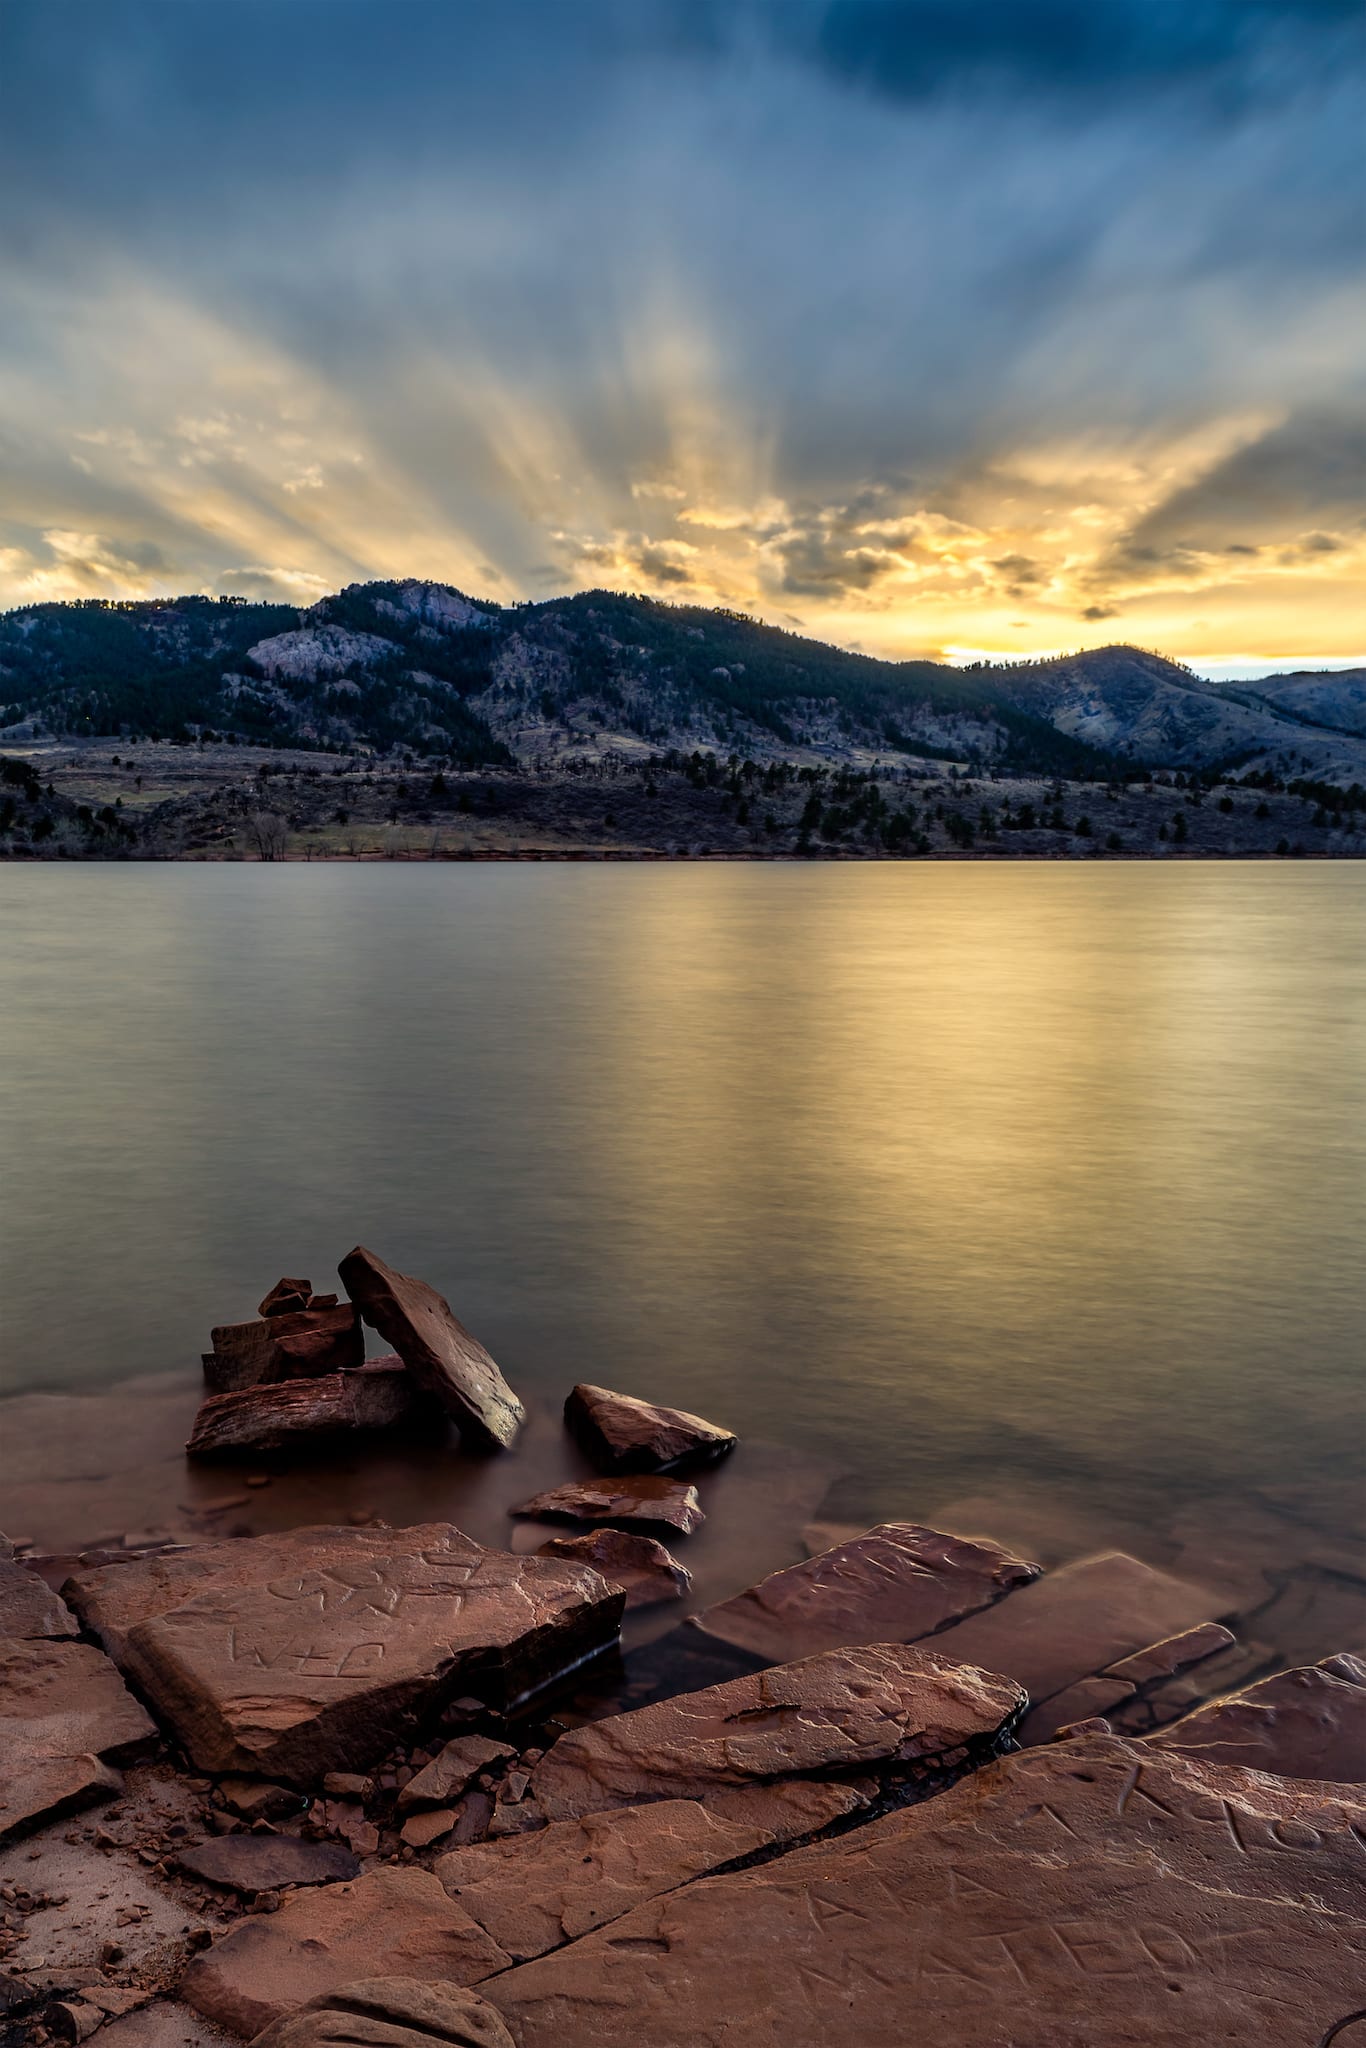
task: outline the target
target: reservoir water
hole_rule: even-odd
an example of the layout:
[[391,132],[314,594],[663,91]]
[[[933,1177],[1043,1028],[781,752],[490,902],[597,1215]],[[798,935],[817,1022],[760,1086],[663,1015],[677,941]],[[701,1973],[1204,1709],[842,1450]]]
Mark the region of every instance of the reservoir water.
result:
[[[928,1516],[948,1502],[997,1498],[1023,1515],[1065,1511],[1087,1539],[1181,1556],[1179,1532],[1215,1502],[1339,1526],[1359,1473],[1366,1299],[1366,870],[1348,865],[1127,865],[51,866],[0,870],[0,1122],[3,1126],[0,1383],[8,1394],[89,1394],[152,1374],[192,1403],[209,1324],[244,1317],[282,1271],[324,1286],[355,1241],[437,1284],[542,1417],[582,1378],[692,1408],[829,1472],[826,1516]],[[420,1507],[460,1514],[459,1458],[428,1451]],[[3,1439],[36,1413],[31,1399],[0,1405],[0,1527],[5,1524]],[[95,1536],[68,1507],[36,1532],[49,1543]],[[44,1522],[30,1448],[18,1513]]]

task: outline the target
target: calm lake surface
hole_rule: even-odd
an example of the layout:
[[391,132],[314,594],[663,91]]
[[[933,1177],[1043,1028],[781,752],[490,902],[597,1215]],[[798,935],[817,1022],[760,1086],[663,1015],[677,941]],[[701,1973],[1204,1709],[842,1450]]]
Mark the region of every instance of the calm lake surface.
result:
[[172,1368],[194,1381],[210,1323],[244,1317],[282,1270],[325,1286],[354,1241],[437,1283],[523,1391],[549,1405],[581,1377],[666,1400],[835,1462],[844,1513],[913,1515],[953,1496],[1052,1482],[1127,1520],[1212,1491],[1343,1479],[1360,1453],[1366,1223],[1366,870],[1348,865],[52,867],[0,869],[0,1122],[3,1126],[0,1387],[81,1390]]

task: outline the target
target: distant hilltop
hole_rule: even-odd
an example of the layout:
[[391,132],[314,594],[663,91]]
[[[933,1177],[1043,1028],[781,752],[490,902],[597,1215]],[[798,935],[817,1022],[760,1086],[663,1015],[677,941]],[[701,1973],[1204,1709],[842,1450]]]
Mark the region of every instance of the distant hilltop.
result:
[[48,735],[211,737],[349,753],[410,754],[466,766],[528,766],[612,753],[641,759],[665,749],[868,765],[914,757],[1006,772],[1088,776],[1130,766],[1261,771],[1347,783],[1366,780],[1366,669],[1281,676],[1250,684],[1214,684],[1156,653],[1122,644],[1034,662],[957,669],[928,661],[890,662],[848,652],[739,615],[600,590],[507,607],[416,579],[353,585],[306,608],[214,598],[32,605],[0,616],[0,747]]

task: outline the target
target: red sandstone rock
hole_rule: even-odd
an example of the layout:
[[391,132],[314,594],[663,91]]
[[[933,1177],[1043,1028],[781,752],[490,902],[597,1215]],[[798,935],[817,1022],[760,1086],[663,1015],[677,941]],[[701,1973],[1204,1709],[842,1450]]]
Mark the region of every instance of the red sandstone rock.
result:
[[360,1315],[353,1303],[296,1313],[278,1313],[269,1322],[278,1361],[276,1378],[303,1377],[363,1366],[365,1362],[365,1341]]
[[76,1619],[65,1604],[35,1571],[15,1560],[8,1542],[0,1537],[0,1640],[69,1637],[78,1633]]
[[698,1798],[720,1811],[765,1825],[763,1801],[739,1806],[730,1792],[790,1780],[937,1761],[946,1768],[958,1765],[972,1747],[986,1752],[1024,1705],[1024,1694],[1012,1682],[945,1660],[923,1648],[879,1644],[835,1651],[751,1674],[575,1729],[560,1737],[532,1771],[532,1795],[550,1820],[573,1818],[596,1810],[669,1798]]
[[281,1278],[267,1294],[259,1305],[258,1314],[264,1318],[296,1313],[308,1308],[312,1295],[311,1282],[305,1279]]
[[645,1900],[753,1852],[773,1839],[762,1828],[741,1826],[712,1814],[694,1800],[667,1800],[654,1804],[595,1813],[510,1840],[455,1850],[439,1859],[435,1872],[451,1896],[518,1962],[532,1958],[620,1917]]
[[514,1439],[526,1413],[488,1352],[455,1317],[447,1302],[426,1283],[396,1271],[364,1247],[356,1247],[341,1263],[339,1272],[348,1293],[365,1320],[393,1346],[422,1390],[436,1399],[472,1444],[505,1449]]
[[116,1794],[122,1781],[107,1765],[127,1760],[155,1742],[156,1728],[124,1686],[114,1665],[94,1647],[59,1639],[0,1642],[0,1841],[24,1832],[46,1820]]
[[1241,1765],[1287,1778],[1366,1785],[1366,1661],[1341,1654],[1316,1665],[1275,1674],[1230,1697],[1215,1700],[1147,1740],[1151,1747],[1209,1763]]
[[615,1640],[623,1601],[595,1572],[572,1563],[486,1550],[446,1523],[403,1530],[323,1528],[225,1542],[77,1575],[67,1585],[72,1604],[167,1718],[199,1768],[316,1784],[328,1771],[365,1769],[457,1694],[506,1706]]
[[935,1648],[940,1654],[1006,1673],[1020,1682],[1037,1702],[1112,1666],[1118,1660],[1210,1618],[1221,1603],[1204,1588],[1156,1570],[1122,1553],[1109,1553],[1063,1566],[999,1603],[936,1635]]
[[313,1999],[385,1970],[408,1977],[456,1985],[470,1985],[507,1965],[505,1953],[446,1895],[436,1878],[422,1870],[386,1867],[353,1881],[290,1894],[277,1912],[240,1920],[221,1940],[193,1960],[180,1981],[179,1995],[205,2017],[249,2039]]
[[1205,1623],[1121,1659],[1107,1667],[1107,1676],[1130,1681],[1135,1687],[1142,1687],[1175,1675],[1233,1646],[1236,1641],[1231,1631],[1217,1623]]
[[691,1413],[654,1404],[589,1384],[578,1384],[572,1390],[565,1403],[565,1419],[596,1465],[609,1472],[659,1472],[715,1462],[735,1448],[737,1437]]
[[446,1743],[435,1759],[412,1778],[399,1794],[398,1807],[402,1811],[428,1806],[445,1806],[459,1800],[480,1773],[516,1754],[510,1746],[475,1735],[456,1738]]
[[400,1360],[376,1360],[356,1370],[288,1380],[208,1397],[201,1405],[185,1451],[189,1457],[203,1460],[264,1453],[301,1441],[341,1434],[382,1430],[412,1419],[421,1406],[415,1385]]
[[984,1607],[1038,1575],[1038,1568],[986,1540],[967,1539],[910,1524],[884,1524],[803,1562],[773,1574],[746,1591],[691,1618],[691,1626],[758,1657],[780,1661],[844,1645],[915,1640]]
[[295,2013],[275,2023],[256,2038],[255,2048],[456,2048],[516,2048],[497,2011],[475,1992],[409,1978],[380,1978],[353,1983],[309,2001]]
[[742,1874],[693,1881],[568,1946],[488,1981],[483,1994],[502,2011],[519,2048],[854,2048],[1158,2048],[1217,2041],[1235,2048],[1347,2048],[1338,2023],[1361,2011],[1360,1847],[1350,1830],[1366,1816],[1360,1802],[1324,1799],[1249,1773],[1196,1766],[1114,1738],[1094,1737],[998,1761],[939,1797]]
[[673,1479],[648,1475],[639,1477],[607,1478],[570,1482],[543,1493],[509,1511],[514,1515],[551,1519],[561,1518],[590,1522],[621,1522],[669,1525],[688,1535],[701,1525],[705,1518],[695,1487]]
[[351,1852],[338,1844],[303,1840],[286,1835],[252,1833],[220,1836],[184,1851],[175,1858],[176,1868],[192,1876],[252,1896],[287,1886],[327,1883],[359,1877],[360,1866]]
[[690,1572],[676,1560],[663,1544],[644,1535],[605,1527],[582,1535],[554,1537],[539,1546],[538,1554],[577,1560],[599,1570],[608,1583],[624,1590],[627,1612],[685,1598],[693,1580]]
[[284,1377],[279,1368],[279,1359],[271,1322],[263,1317],[247,1322],[213,1327],[211,1331],[212,1352],[203,1355],[204,1380],[211,1393],[233,1392]]

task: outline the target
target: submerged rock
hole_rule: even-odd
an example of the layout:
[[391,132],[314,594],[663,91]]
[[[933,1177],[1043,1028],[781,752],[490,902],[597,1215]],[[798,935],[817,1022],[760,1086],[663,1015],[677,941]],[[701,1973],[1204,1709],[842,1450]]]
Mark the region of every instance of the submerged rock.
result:
[[589,1384],[576,1384],[565,1403],[565,1419],[596,1465],[610,1472],[661,1472],[686,1465],[711,1464],[734,1449],[738,1440],[735,1435],[691,1413],[651,1403]]
[[620,1587],[624,1592],[627,1612],[685,1598],[692,1582],[692,1574],[674,1558],[664,1544],[641,1534],[606,1527],[585,1534],[553,1537],[539,1546],[538,1554],[580,1561],[600,1571],[609,1584]]
[[276,1913],[243,1918],[215,1945],[194,1959],[180,1980],[179,1995],[205,2017],[249,2039],[312,2000],[386,1970],[421,1980],[459,1986],[475,1983],[508,1964],[506,1953],[448,1897],[436,1878],[423,1870],[385,1867],[353,1881],[290,1894]]
[[522,2048],[724,2048],[733,2041],[793,2048],[905,2048],[909,2042],[972,2048],[1171,2048],[1175,2041],[1318,2046],[1360,2009],[1360,1847],[1350,1830],[1366,1817],[1360,1802],[1326,1800],[1250,1773],[1196,1766],[1115,1738],[1094,1736],[998,1761],[940,1797],[747,1872],[689,1883],[570,1945],[491,1980],[484,1989]]
[[310,2000],[295,2013],[273,2024],[257,2037],[255,2048],[516,2048],[497,2009],[475,1992],[405,1977],[387,1977],[352,1983]]
[[[778,1837],[796,1832],[766,1795],[770,1783],[934,1763],[936,1768],[955,1769],[973,1749],[984,1756],[1025,1706],[1024,1693],[1011,1681],[942,1659],[926,1649],[880,1644],[834,1651],[740,1677],[572,1730],[559,1738],[532,1771],[531,1794],[549,1819],[565,1819],[608,1808],[663,1799],[698,1798],[718,1811],[755,1821]],[[760,1789],[765,1796],[737,1798]]]
[[647,1475],[635,1478],[597,1479],[570,1482],[543,1493],[509,1511],[516,1516],[600,1522],[623,1522],[667,1525],[689,1535],[706,1519],[695,1487],[678,1480]]
[[1040,1569],[986,1540],[967,1539],[910,1524],[884,1524],[772,1575],[738,1595],[692,1616],[689,1625],[751,1654],[775,1662],[849,1644],[911,1641],[983,1608],[1038,1575]]
[[328,1771],[365,1769],[457,1694],[504,1706],[534,1690],[615,1641],[624,1599],[594,1572],[577,1564],[485,1549],[446,1523],[401,1530],[318,1528],[230,1541],[79,1574],[67,1586],[73,1605],[168,1721],[199,1768],[316,1784]]
[[1068,1564],[936,1636],[935,1647],[940,1653],[1008,1673],[1024,1685],[1032,1701],[1041,1702],[1081,1680],[1106,1671],[1120,1659],[1215,1617],[1221,1603],[1208,1589],[1153,1568],[1124,1553],[1114,1552]]
[[185,1450],[188,1457],[203,1460],[269,1452],[297,1442],[343,1434],[375,1432],[412,1419],[420,1410],[420,1396],[404,1365],[396,1359],[381,1359],[354,1370],[276,1382],[211,1396],[202,1403]]
[[505,1449],[514,1439],[526,1413],[488,1352],[455,1317],[447,1302],[426,1283],[396,1271],[364,1247],[356,1247],[338,1267],[344,1286],[366,1322],[377,1330],[405,1363],[420,1388],[435,1398],[472,1444]]
[[1151,1747],[1200,1761],[1239,1765],[1291,1779],[1366,1785],[1366,1660],[1343,1653],[1315,1665],[1274,1674],[1232,1696],[1211,1701],[1182,1720],[1146,1739]]
[[0,1642],[0,1842],[48,1820],[118,1793],[122,1781],[109,1765],[125,1761],[154,1744],[156,1727],[128,1691],[111,1661],[94,1647],[61,1639]]
[[669,1800],[590,1814],[580,1819],[556,1822],[537,1833],[453,1851],[438,1860],[435,1872],[452,1897],[517,1961],[528,1960],[618,1918],[646,1900],[766,1846],[773,1839],[765,1829],[730,1822],[691,1800]]

